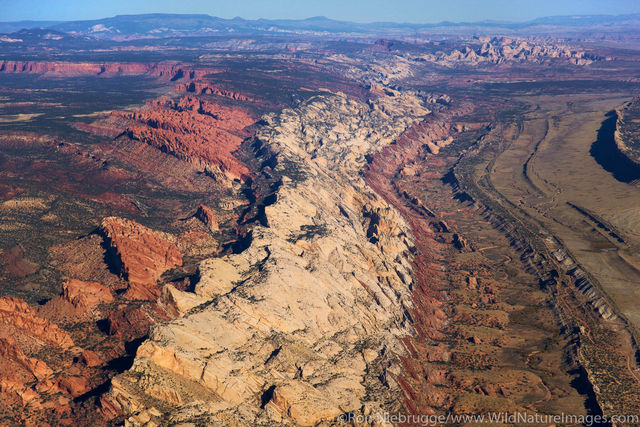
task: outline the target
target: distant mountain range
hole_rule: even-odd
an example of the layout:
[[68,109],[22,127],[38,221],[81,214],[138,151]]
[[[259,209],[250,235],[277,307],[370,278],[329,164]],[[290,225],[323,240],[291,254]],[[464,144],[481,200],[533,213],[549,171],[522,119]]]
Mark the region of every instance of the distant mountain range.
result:
[[300,20],[248,20],[240,18],[226,19],[205,15],[169,14],[144,14],[140,15],[121,15],[103,19],[80,21],[34,21],[0,22],[0,33],[11,33],[25,29],[38,28],[67,33],[74,35],[106,39],[151,38],[178,36],[224,35],[297,34],[322,35],[331,34],[350,34],[354,35],[450,32],[485,32],[498,30],[504,33],[578,31],[619,31],[640,29],[640,14],[618,15],[589,15],[545,17],[523,22],[509,22],[489,21],[456,23],[448,22],[429,24],[397,23],[390,22],[360,23],[334,20],[324,17],[316,17]]

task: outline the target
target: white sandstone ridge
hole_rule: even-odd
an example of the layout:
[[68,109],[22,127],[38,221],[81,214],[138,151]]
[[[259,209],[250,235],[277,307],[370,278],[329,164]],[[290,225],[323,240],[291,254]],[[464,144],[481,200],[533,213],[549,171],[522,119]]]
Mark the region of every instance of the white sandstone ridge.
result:
[[555,59],[561,59],[573,64],[581,66],[590,64],[601,59],[585,51],[576,49],[564,44],[552,43],[547,43],[535,40],[528,40],[516,38],[498,37],[484,37],[472,42],[482,42],[482,46],[477,46],[477,43],[472,43],[461,50],[455,49],[448,53],[440,51],[434,54],[426,54],[420,57],[423,61],[432,62],[446,66],[454,66],[461,63],[469,65],[476,65],[484,63],[501,64],[507,62],[520,62],[541,63]]
[[399,338],[413,333],[406,312],[411,309],[411,266],[413,242],[404,218],[369,188],[358,173],[366,163],[365,156],[394,141],[409,125],[428,113],[421,99],[404,93],[361,104],[337,95],[320,95],[295,108],[264,117],[265,123],[257,134],[259,151],[278,160],[270,174],[282,177],[275,202],[265,208],[267,226],[255,225],[250,246],[241,253],[205,260],[200,266],[201,277],[192,294],[167,285],[161,300],[179,311],[182,317],[166,324],[156,325],[137,353],[133,368],[115,378],[103,404],[124,411],[131,426],[197,422],[209,425],[306,425],[329,424],[344,412],[367,413],[373,411],[397,409],[402,395],[394,378],[398,371],[393,359],[405,351]]

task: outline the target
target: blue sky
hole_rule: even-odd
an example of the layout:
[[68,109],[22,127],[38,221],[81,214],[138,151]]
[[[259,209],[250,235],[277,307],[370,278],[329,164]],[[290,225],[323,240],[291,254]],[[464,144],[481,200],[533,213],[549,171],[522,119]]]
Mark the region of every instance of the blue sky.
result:
[[249,19],[264,18],[283,18],[298,19],[321,15],[336,19],[360,22],[385,21],[431,23],[443,21],[475,21],[488,19],[521,21],[543,16],[585,14],[613,14],[640,13],[640,0],[383,0],[164,0],[0,0],[0,21],[31,20],[68,20],[95,19],[122,14],[151,13],[155,12],[170,13],[204,13],[225,18],[238,16]]

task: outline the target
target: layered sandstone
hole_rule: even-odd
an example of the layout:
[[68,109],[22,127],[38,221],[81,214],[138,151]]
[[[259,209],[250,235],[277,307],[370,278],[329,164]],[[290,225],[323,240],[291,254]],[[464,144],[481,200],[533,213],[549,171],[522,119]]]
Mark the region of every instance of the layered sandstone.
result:
[[234,100],[248,102],[257,102],[255,99],[240,93],[220,87],[210,82],[204,81],[194,81],[186,83],[182,83],[175,86],[176,91],[187,92],[202,95],[214,95],[232,99]]
[[479,40],[484,43],[480,47],[466,46],[460,50],[456,49],[448,53],[442,52],[424,55],[421,59],[447,66],[454,66],[458,64],[475,65],[486,63],[493,64],[499,64],[513,62],[543,63],[552,60],[563,60],[576,65],[582,66],[590,64],[600,59],[582,50],[575,49],[568,45],[552,44],[515,38],[499,37],[486,37]]
[[216,231],[219,229],[219,225],[215,215],[213,211],[207,205],[199,205],[195,214],[195,217],[202,221],[211,231]]
[[125,296],[132,299],[155,299],[159,294],[159,289],[156,282],[164,272],[174,267],[182,265],[182,255],[174,243],[170,240],[170,236],[143,226],[131,220],[113,217],[108,217],[103,220],[101,227],[109,246],[109,255],[114,267],[130,284]]
[[49,61],[22,61],[0,60],[0,72],[11,73],[42,74],[54,76],[63,76],[68,77],[86,75],[94,75],[108,77],[119,75],[142,75],[167,80],[171,80],[183,78],[197,78],[220,71],[215,69],[197,68],[187,65],[176,63],[168,63],[105,62],[101,63]]
[[69,348],[74,345],[73,341],[67,332],[61,329],[55,324],[38,316],[34,310],[32,310],[26,302],[17,298],[4,297],[0,299],[0,322],[3,326],[0,331],[3,336],[16,336],[14,333],[19,330],[19,336],[28,336],[36,339],[41,343],[63,348]]
[[263,423],[310,425],[333,420],[344,411],[362,412],[401,404],[391,359],[405,351],[399,337],[413,333],[407,314],[412,305],[409,293],[413,282],[411,267],[413,244],[407,225],[400,215],[368,187],[358,172],[365,164],[367,155],[387,145],[420,116],[430,113],[415,96],[405,94],[394,97],[383,97],[367,105],[336,96],[314,97],[297,108],[266,116],[252,145],[261,159],[268,160],[268,175],[276,178],[277,189],[264,206],[264,218],[249,230],[250,247],[239,253],[206,260],[199,267],[200,279],[193,292],[184,292],[167,285],[162,298],[183,316],[178,320],[154,327],[149,339],[138,350],[132,370],[112,380],[112,389],[102,402],[108,414],[124,412],[135,425],[163,414],[174,423],[198,418],[207,422],[240,425]]
[[71,304],[75,308],[82,311],[90,310],[101,304],[113,302],[113,297],[108,288],[97,282],[85,282],[75,279],[71,279],[63,284],[63,299]]
[[233,156],[233,152],[238,149],[244,138],[249,135],[243,130],[255,121],[250,113],[242,109],[217,104],[191,97],[185,97],[178,101],[162,100],[148,103],[145,108],[131,113],[122,113],[122,116],[132,122],[123,133],[134,139],[142,141],[163,151],[201,167],[214,176],[222,176],[232,179],[245,179],[249,176],[247,168]]

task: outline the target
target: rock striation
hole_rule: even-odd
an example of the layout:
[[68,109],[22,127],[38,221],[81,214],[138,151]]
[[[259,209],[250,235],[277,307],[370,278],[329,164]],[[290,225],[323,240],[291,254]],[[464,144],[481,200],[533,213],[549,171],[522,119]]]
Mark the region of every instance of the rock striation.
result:
[[258,101],[246,95],[230,90],[222,88],[210,82],[204,81],[194,81],[186,83],[182,83],[175,86],[175,89],[180,92],[184,92],[193,93],[199,95],[214,95],[239,101],[250,102],[256,102]]
[[131,138],[141,141],[200,167],[213,176],[232,180],[237,179],[245,180],[248,176],[248,169],[232,155],[247,135],[243,129],[255,122],[253,116],[245,110],[222,105],[191,97],[185,97],[178,101],[162,100],[149,102],[145,108],[131,113],[119,113],[130,122],[124,133]]
[[108,288],[97,282],[86,282],[75,279],[71,279],[63,284],[63,291],[62,296],[64,300],[70,303],[73,307],[82,312],[91,310],[101,304],[113,302],[114,300],[112,295]]
[[399,389],[391,360],[405,351],[400,337],[413,334],[408,312],[411,308],[413,241],[404,219],[369,187],[358,172],[367,163],[367,156],[394,141],[408,126],[429,112],[418,97],[408,94],[395,96],[383,96],[366,104],[335,95],[317,96],[292,109],[265,116],[251,145],[264,164],[263,173],[274,180],[275,191],[264,200],[264,216],[250,227],[247,234],[248,247],[233,254],[205,260],[199,265],[199,279],[193,292],[180,291],[169,285],[164,288],[163,299],[173,304],[182,317],[171,322],[153,327],[149,339],[139,347],[132,369],[113,379],[110,393],[102,398],[104,412],[113,416],[123,413],[133,425],[162,420],[177,423],[197,420],[212,424],[241,425],[265,423],[313,425],[334,420],[343,412],[367,413],[377,408],[400,405]]
[[124,295],[130,299],[154,300],[161,294],[156,282],[166,270],[182,265],[182,255],[169,235],[145,227],[132,220],[113,217],[103,219],[101,226],[101,231],[104,235],[108,246],[108,257],[114,269],[128,281],[129,287]]
[[581,66],[590,64],[600,59],[582,50],[577,50],[567,45],[555,44],[547,44],[542,42],[506,37],[484,37],[477,40],[483,43],[478,48],[471,45],[465,47],[461,50],[455,49],[448,53],[442,52],[424,55],[421,59],[447,66],[454,66],[458,64],[475,65],[484,64],[500,64],[510,62],[542,63],[550,60],[559,59]]
[[215,215],[213,211],[208,206],[200,204],[198,207],[196,212],[194,216],[203,222],[210,230],[215,232],[219,229],[219,225]]
[[[46,343],[55,347],[68,348],[72,347],[74,344],[69,334],[50,321],[40,317],[29,306],[26,302],[17,298],[4,297],[0,299],[0,322],[3,326],[2,330],[2,336],[13,337],[27,336],[35,339],[42,343]],[[16,331],[20,332],[16,335]]]
[[198,68],[177,63],[168,62],[164,63],[106,62],[102,63],[49,61],[22,61],[0,60],[0,72],[9,73],[42,74],[61,77],[68,77],[86,75],[95,75],[103,77],[111,77],[121,75],[140,75],[167,80],[175,80],[183,78],[198,78],[208,74],[213,74],[220,71],[216,69]]

